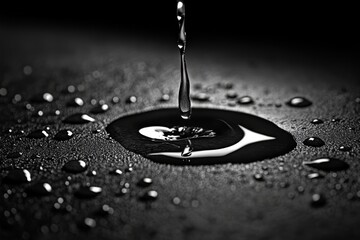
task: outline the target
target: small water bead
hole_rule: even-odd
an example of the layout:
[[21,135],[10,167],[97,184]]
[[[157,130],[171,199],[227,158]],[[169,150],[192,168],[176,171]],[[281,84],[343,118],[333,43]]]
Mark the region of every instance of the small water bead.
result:
[[136,103],[137,101],[137,97],[135,96],[129,96],[126,100],[125,102],[128,104]]
[[357,97],[355,100],[356,103],[360,103],[360,97]]
[[71,130],[65,129],[64,130],[60,130],[55,136],[54,139],[59,141],[63,141],[71,139],[74,135],[74,134]]
[[237,101],[238,104],[243,105],[249,105],[254,103],[254,100],[249,96],[242,96],[244,97],[240,97]]
[[62,92],[68,94],[70,94],[75,93],[76,89],[77,88],[73,85],[70,85],[66,87]]
[[345,170],[349,168],[349,165],[345,162],[341,160],[334,158],[321,158],[310,161],[305,161],[304,160],[303,165],[314,168],[319,170],[326,171],[340,171]]
[[80,173],[86,171],[87,167],[87,164],[82,160],[72,160],[66,163],[65,164],[62,169],[67,172],[72,173]]
[[106,217],[104,216],[112,215],[114,213],[114,209],[108,205],[106,204],[102,205],[96,212],[96,215]]
[[340,122],[340,119],[338,118],[332,118],[331,121],[332,122],[336,123],[334,122]]
[[114,96],[111,101],[113,104],[116,104],[120,102],[120,98],[116,96]]
[[64,123],[75,124],[83,124],[96,121],[95,120],[95,119],[86,114],[81,113],[78,113],[71,115],[64,119],[63,121]]
[[133,167],[129,167],[125,169],[125,172],[128,173],[133,172],[134,168],[133,170]]
[[307,176],[308,179],[317,179],[324,178],[324,175],[323,175],[319,173],[309,173]]
[[120,197],[125,195],[125,194],[129,193],[129,189],[124,187],[122,188],[121,188],[119,192],[116,193],[116,196]]
[[303,97],[296,97],[292,98],[288,101],[285,103],[289,106],[299,108],[307,107],[313,104],[312,103],[312,102],[307,99]]
[[306,139],[303,142],[304,145],[309,146],[316,147],[320,147],[326,144],[325,143],[322,139],[321,139],[317,137],[310,137]]
[[139,200],[147,202],[150,201],[155,201],[158,197],[158,192],[154,190],[151,190],[146,192],[141,196],[140,196]]
[[312,120],[311,123],[314,124],[320,124],[324,123],[323,120],[316,118]]
[[5,97],[6,96],[8,92],[6,88],[0,88],[0,95],[1,97]]
[[172,203],[175,205],[179,205],[181,203],[181,199],[179,197],[175,197],[172,199]]
[[206,93],[194,93],[196,94],[192,94],[191,97],[192,100],[200,102],[206,102],[210,101],[210,95],[209,95]]
[[86,174],[86,175],[90,177],[93,177],[97,175],[97,172],[94,170],[90,171]]
[[342,144],[339,148],[339,150],[344,152],[351,151],[352,147],[343,145]]
[[75,196],[79,198],[93,198],[97,196],[102,193],[102,188],[97,186],[82,186],[75,192]]
[[12,159],[21,157],[23,154],[24,153],[20,152],[16,151],[17,152],[12,152],[7,154],[7,158],[11,158]]
[[161,102],[168,102],[170,99],[170,95],[166,94],[163,94],[159,100]]
[[36,139],[45,138],[49,136],[49,134],[44,130],[36,130],[27,135],[28,138],[32,138]]
[[87,217],[82,220],[78,222],[78,227],[83,230],[86,231],[90,230],[91,229],[96,227],[96,220],[92,218]]
[[100,104],[98,105],[93,108],[92,108],[90,112],[94,114],[98,114],[107,112],[110,108],[108,104]]
[[230,99],[234,99],[237,98],[238,95],[236,91],[231,90],[226,93],[226,98]]
[[111,170],[109,173],[109,174],[114,175],[121,175],[124,173],[119,169],[113,169],[115,170]]
[[31,66],[28,65],[24,66],[23,71],[23,72],[26,76],[30,76],[32,74],[33,70]]
[[48,183],[39,183],[35,184],[26,188],[26,192],[30,195],[35,196],[45,196],[51,194],[52,190],[52,188],[50,184]]
[[53,95],[49,93],[46,92],[46,93],[39,94],[35,95],[31,98],[31,101],[35,103],[49,103],[53,101],[54,99]]
[[75,98],[74,98],[70,100],[67,102],[67,106],[72,107],[80,107],[84,105],[84,101],[81,98],[77,97]]
[[14,104],[18,103],[22,100],[22,96],[19,94],[15,94],[12,100],[12,101]]
[[254,173],[253,178],[257,181],[264,181],[265,180],[263,175],[259,173],[255,174]]
[[325,197],[321,194],[315,193],[317,194],[313,194],[311,198],[311,206],[316,208],[317,207],[321,207],[325,205],[326,203],[327,202]]
[[31,182],[31,176],[30,172],[26,169],[16,169],[9,171],[7,175],[5,176],[3,180],[8,183],[14,184],[18,184]]
[[142,187],[146,187],[150,186],[153,182],[151,178],[145,177],[146,178],[142,178],[137,184],[137,186]]

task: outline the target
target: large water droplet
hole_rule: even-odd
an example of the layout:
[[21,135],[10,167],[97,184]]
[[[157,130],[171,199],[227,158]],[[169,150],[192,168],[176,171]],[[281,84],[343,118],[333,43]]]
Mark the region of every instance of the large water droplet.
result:
[[27,135],[28,138],[33,138],[37,139],[44,138],[48,137],[50,135],[44,130],[36,130]]
[[63,129],[65,130],[61,130],[55,135],[54,139],[59,141],[63,141],[71,139],[74,135],[72,131],[71,130]]
[[14,184],[27,183],[31,181],[31,175],[29,171],[25,169],[15,169],[8,172],[8,173],[4,178],[4,182]]
[[74,173],[80,173],[86,171],[87,167],[87,164],[82,160],[71,160],[64,165],[62,169],[67,172]]
[[326,171],[340,171],[345,170],[349,168],[349,165],[345,162],[341,160],[334,158],[321,158],[310,161],[304,161],[303,164],[310,167],[315,168],[319,170]]
[[86,114],[81,113],[78,113],[71,115],[64,119],[63,121],[64,123],[75,124],[83,124],[96,121],[95,120],[95,119]]
[[313,104],[312,103],[312,102],[307,99],[303,97],[296,97],[292,98],[287,102],[286,103],[288,106],[300,108],[307,107]]
[[303,141],[304,145],[315,147],[320,147],[326,144],[325,143],[322,139],[321,139],[317,137],[310,137],[308,138]]
[[323,122],[323,120],[316,118],[312,120],[311,123],[314,124],[322,124]]

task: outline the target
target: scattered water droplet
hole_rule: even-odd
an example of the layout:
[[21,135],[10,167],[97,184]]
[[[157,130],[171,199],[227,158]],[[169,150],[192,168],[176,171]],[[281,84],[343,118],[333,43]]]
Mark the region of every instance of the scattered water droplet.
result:
[[8,92],[6,88],[0,88],[0,95],[1,97],[5,97],[6,96]]
[[12,159],[21,157],[23,154],[22,152],[12,152],[7,154],[7,158],[11,158]]
[[150,186],[153,182],[151,178],[146,177],[144,178],[143,178],[136,184],[140,187],[146,187]]
[[114,213],[114,209],[108,205],[106,204],[105,204],[101,206],[96,213],[96,215],[104,217],[110,215],[112,215]]
[[50,184],[48,183],[36,183],[36,184],[29,186],[26,190],[26,191],[29,195],[36,196],[45,196],[51,194],[52,190],[52,188]]
[[265,180],[263,175],[259,173],[256,174],[252,177],[257,181],[264,181]]
[[71,139],[74,135],[74,134],[71,130],[63,129],[65,130],[61,130],[55,135],[54,139],[59,141],[63,141]]
[[96,121],[95,120],[95,119],[86,114],[81,113],[78,113],[71,115],[64,119],[63,121],[64,123],[75,124],[83,124]]
[[97,172],[94,170],[90,171],[86,174],[86,175],[90,177],[92,177],[97,175]]
[[90,112],[94,114],[98,114],[107,112],[110,108],[109,105],[105,104],[100,104],[98,105],[93,108],[92,108]]
[[65,164],[62,169],[67,172],[72,173],[80,173],[86,171],[87,167],[87,164],[82,160],[72,160],[66,163]]
[[73,85],[70,85],[66,87],[62,92],[63,93],[68,94],[75,93],[76,89],[77,88]]
[[109,174],[114,175],[121,175],[124,173],[119,169],[113,169],[115,170],[111,170],[109,173]]
[[324,123],[323,120],[316,118],[312,120],[311,123],[314,124],[320,124]]
[[144,201],[153,201],[157,199],[158,197],[158,192],[154,190],[151,190],[146,192],[141,196],[140,196],[139,200]]
[[121,188],[119,192],[116,193],[116,196],[120,197],[125,195],[125,194],[129,193],[129,189],[124,187],[122,188]]
[[292,98],[287,102],[286,103],[288,106],[300,108],[307,107],[313,104],[312,103],[312,102],[307,99],[303,97],[296,97]]
[[217,85],[217,87],[224,89],[232,89],[234,85],[233,83],[229,82],[219,82],[215,85]]
[[102,192],[102,188],[97,186],[82,186],[75,192],[75,196],[79,198],[93,198],[97,196]]
[[23,71],[23,72],[26,76],[30,76],[32,74],[33,70],[31,66],[28,65],[24,66]]
[[132,172],[134,170],[133,167],[129,167],[125,169],[125,172],[128,173]]
[[317,137],[310,137],[306,139],[303,142],[304,145],[315,147],[320,147],[326,144],[325,143],[322,139],[321,139]]
[[341,120],[338,118],[333,118],[332,117],[331,122],[339,122]]
[[15,169],[10,171],[9,171],[7,175],[4,178],[4,182],[14,184],[26,183],[31,182],[31,175],[29,171],[25,169]]
[[325,205],[326,203],[326,198],[321,194],[315,193],[317,194],[313,194],[311,198],[311,206],[314,207],[321,207]]
[[38,94],[33,96],[31,99],[32,102],[37,103],[49,103],[53,101],[54,99],[53,95],[49,93],[41,93],[43,94]]
[[343,145],[342,144],[339,148],[339,150],[344,152],[351,151],[352,147]]
[[113,104],[116,104],[120,102],[120,98],[116,96],[114,96],[111,101]]
[[128,104],[136,103],[137,101],[137,97],[135,96],[131,96],[127,98],[125,102]]
[[242,105],[246,105],[253,104],[254,102],[254,100],[249,96],[242,96],[244,97],[240,97],[237,101],[238,104]]
[[181,203],[181,199],[179,197],[175,197],[172,199],[172,203],[175,205],[179,205]]
[[307,176],[307,178],[312,179],[317,179],[324,178],[324,176],[322,174],[318,173],[309,173]]
[[159,100],[161,102],[168,102],[170,99],[170,95],[166,94],[163,94]]
[[82,220],[78,222],[78,227],[83,230],[86,231],[90,230],[91,229],[96,227],[96,220],[92,218],[87,217]]
[[349,165],[345,162],[341,160],[334,158],[321,158],[310,161],[305,161],[304,160],[303,165],[318,169],[318,170],[327,171],[340,171],[345,170],[349,168]]
[[84,101],[81,98],[77,97],[75,98],[74,98],[70,100],[67,102],[67,106],[72,107],[80,107],[84,105]]
[[49,134],[44,130],[36,130],[27,135],[28,138],[32,138],[36,139],[45,138],[49,136]]
[[226,93],[226,97],[229,99],[232,99],[237,98],[238,95],[236,91],[231,90]]

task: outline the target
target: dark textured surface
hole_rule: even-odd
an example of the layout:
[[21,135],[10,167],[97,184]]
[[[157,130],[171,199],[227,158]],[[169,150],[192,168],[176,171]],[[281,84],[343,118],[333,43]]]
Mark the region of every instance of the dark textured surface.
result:
[[[207,43],[193,42],[188,51],[189,73],[193,86],[197,83],[213,87],[212,101],[208,103],[193,102],[194,106],[224,108],[258,115],[273,122],[294,135],[298,147],[284,156],[248,164],[222,164],[210,166],[177,166],[158,164],[126,150],[117,142],[108,137],[104,127],[121,115],[157,107],[176,106],[179,81],[179,61],[176,47],[173,43],[144,41],[140,38],[55,31],[17,30],[3,26],[0,30],[0,87],[6,87],[8,95],[0,98],[1,147],[0,152],[0,217],[0,239],[256,239],[329,239],[336,238],[359,239],[360,202],[359,153],[359,118],[360,104],[354,100],[360,96],[358,52],[336,52],[332,49],[312,52],[313,48],[302,51],[290,48],[275,48],[252,45]],[[325,174],[325,178],[313,180],[307,178],[308,173],[316,171],[302,166],[302,162],[320,157],[335,157],[350,164],[349,170]],[[97,122],[80,125],[65,124],[61,120],[73,113],[89,113],[92,108],[91,99],[103,100],[110,105],[110,110],[101,114],[91,114]],[[232,82],[239,96],[250,95],[255,99],[255,105],[228,107],[225,96],[226,90],[216,87],[217,82]],[[29,184],[13,185],[4,182],[3,178],[11,168],[26,168],[31,172],[33,181]],[[88,165],[88,170],[96,170],[97,176],[88,176],[84,173],[68,174],[62,170],[64,163],[74,159],[83,159]],[[25,188],[37,182],[49,182],[54,190],[49,196],[24,196]],[[73,196],[79,186],[88,184],[102,187],[102,193],[91,199],[80,199]],[[25,110],[25,104],[35,93],[51,92],[55,99],[52,103],[33,104],[35,111]],[[312,101],[312,106],[301,109],[288,107],[284,103],[294,96],[303,96]],[[319,148],[305,147],[301,141],[310,136],[320,137],[327,144]],[[55,141],[54,137],[59,129],[69,129],[74,132],[74,137],[66,141]],[[28,139],[25,135],[48,126],[49,137],[41,139]],[[139,201],[139,197],[148,190],[155,190],[160,194],[154,202]],[[54,211],[53,206],[59,196],[72,208],[67,212]],[[315,208],[311,204],[312,193],[321,193],[326,199],[325,205]],[[66,103],[75,96],[85,100],[84,107],[68,107]],[[96,227],[88,228],[79,223],[85,216],[96,219]],[[107,216],[99,215],[98,210],[105,203],[114,209],[114,213]],[[152,177],[153,184],[145,188],[135,185],[142,177]],[[81,87],[79,92],[65,94],[61,92],[70,84]],[[130,183],[129,193],[122,196],[117,195],[125,182]],[[170,91],[170,102],[162,103],[158,101],[164,91]],[[138,102],[131,104],[124,104],[129,95],[138,96]],[[29,64],[34,72],[29,76],[25,76],[22,69]],[[10,103],[12,98],[18,92],[23,99],[15,104]],[[339,145],[348,145],[353,148],[348,152],[338,151]],[[21,150],[22,156],[12,159],[7,154]],[[325,123],[317,125],[309,123],[314,118],[321,118]],[[123,175],[108,174],[112,169],[122,169]],[[253,175],[261,172],[265,181],[256,181]],[[115,95],[120,98],[120,103],[112,104],[111,100]],[[43,117],[33,117],[38,110],[45,112]],[[177,196],[181,201],[179,206],[171,202]],[[130,164],[133,172],[124,173]],[[54,114],[56,108],[61,111],[59,116]],[[331,121],[334,117],[340,121]]]

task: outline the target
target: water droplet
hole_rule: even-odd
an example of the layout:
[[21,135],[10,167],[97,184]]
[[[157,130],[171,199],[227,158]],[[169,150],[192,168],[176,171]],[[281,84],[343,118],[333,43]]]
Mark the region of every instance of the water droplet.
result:
[[75,196],[79,198],[93,198],[97,196],[102,192],[102,188],[101,187],[93,186],[82,186],[75,192]]
[[320,147],[326,144],[325,143],[322,139],[321,139],[317,137],[310,137],[306,139],[303,142],[304,145],[315,147]]
[[181,203],[181,199],[179,197],[175,197],[172,199],[172,203],[175,205],[179,205]]
[[12,152],[7,154],[7,158],[11,158],[12,159],[21,157],[23,154],[22,152]]
[[158,197],[158,192],[154,190],[151,190],[146,192],[141,196],[140,196],[139,200],[144,201],[153,201],[157,199]]
[[13,184],[27,183],[31,181],[31,175],[29,171],[25,169],[16,169],[9,171],[7,175],[4,178],[4,182],[10,183]]
[[49,93],[41,93],[43,94],[38,94],[33,96],[31,99],[32,102],[37,103],[49,103],[53,101],[54,99],[53,95]]
[[27,135],[28,138],[32,138],[36,139],[45,138],[49,136],[49,134],[44,130],[36,130]]
[[351,151],[352,147],[343,145],[342,144],[339,148],[339,150],[344,152]]
[[311,198],[311,206],[314,207],[321,207],[325,205],[326,203],[326,198],[321,194],[315,193],[317,194],[313,194]]
[[121,175],[124,173],[119,169],[113,169],[115,170],[111,170],[109,173],[109,174],[114,175]]
[[125,102],[128,104],[136,103],[137,101],[137,97],[135,96],[131,96],[127,98]]
[[168,102],[170,99],[170,95],[166,94],[163,94],[159,100],[161,102]]
[[116,96],[114,96],[111,101],[112,101],[113,104],[116,104],[120,102],[120,98]]
[[6,88],[0,88],[0,95],[1,97],[5,97],[6,96],[8,92]]
[[312,102],[307,99],[303,97],[296,97],[292,98],[287,102],[286,103],[288,106],[300,108],[307,107],[313,104],[312,103]]
[[109,109],[109,105],[105,104],[100,104],[98,105],[93,108],[92,108],[90,112],[94,114],[98,114],[107,112]]
[[320,124],[324,123],[323,120],[316,118],[312,120],[311,123],[314,124]]
[[75,98],[74,98],[70,100],[67,102],[67,106],[72,107],[80,107],[84,105],[84,101],[81,98],[77,97]]
[[95,119],[86,114],[81,113],[78,113],[71,115],[64,119],[63,121],[64,123],[75,124],[83,124],[96,121],[95,120]]
[[125,195],[125,194],[129,193],[129,189],[124,187],[125,188],[121,188],[119,192],[116,193],[116,196],[120,197]]
[[19,94],[15,94],[12,100],[12,101],[14,104],[18,103],[22,100],[22,96]]
[[55,135],[54,139],[59,141],[63,141],[71,139],[74,135],[74,134],[71,130],[63,129],[65,130],[61,130]]
[[341,160],[334,158],[321,158],[310,161],[305,161],[304,160],[303,165],[318,169],[318,170],[327,171],[340,171],[345,170],[349,168],[349,165],[345,162]]
[[30,76],[32,74],[33,70],[31,66],[28,65],[24,66],[23,71],[23,72],[26,76]]
[[70,85],[66,87],[62,92],[66,94],[68,94],[75,93],[76,89],[77,88],[73,85]]
[[128,173],[132,172],[134,170],[133,167],[129,167],[125,169],[125,172]]
[[249,96],[242,96],[244,97],[240,97],[237,101],[238,104],[242,105],[246,105],[253,104],[254,102],[254,100]]
[[341,120],[338,118],[333,118],[332,117],[331,122],[339,122]]
[[72,160],[66,163],[65,164],[62,169],[67,172],[72,173],[80,173],[86,171],[87,167],[87,164],[82,160]]
[[265,180],[263,175],[259,173],[256,174],[252,177],[257,181],[264,181]]
[[356,103],[360,103],[360,97],[357,97],[355,100]]
[[106,217],[104,216],[112,215],[114,213],[114,209],[109,206],[110,205],[105,204],[101,206],[96,213],[96,215]]
[[196,94],[192,94],[191,97],[192,100],[200,102],[206,102],[210,101],[210,95],[209,95],[206,93],[194,93]]
[[52,188],[50,184],[48,183],[37,183],[33,185],[32,185],[27,188],[26,187],[26,191],[29,195],[36,196],[45,196],[51,194],[52,190]]
[[92,177],[97,175],[97,172],[94,170],[90,171],[87,173],[87,176]]
[[217,87],[224,89],[232,89],[234,85],[233,83],[229,82],[219,82],[215,85],[217,85]]
[[236,91],[230,90],[232,91],[228,91],[226,94],[226,96],[228,99],[232,99],[237,98],[238,95]]
[[90,230],[91,229],[96,227],[96,220],[92,218],[87,217],[82,220],[78,222],[78,227],[83,230],[86,231]]
[[317,179],[324,178],[324,176],[322,174],[318,173],[309,173],[307,176],[307,178],[312,179]]
[[144,178],[143,178],[136,184],[140,187],[146,187],[150,186],[153,182],[151,178],[146,177]]

